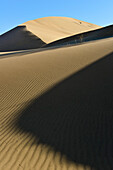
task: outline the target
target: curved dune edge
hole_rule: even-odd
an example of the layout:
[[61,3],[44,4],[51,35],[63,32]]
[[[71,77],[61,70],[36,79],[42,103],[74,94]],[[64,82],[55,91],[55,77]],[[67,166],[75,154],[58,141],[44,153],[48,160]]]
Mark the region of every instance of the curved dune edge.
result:
[[78,20],[73,18],[63,17],[43,17],[45,18],[41,18],[29,21],[22,24],[19,26],[26,25],[27,29],[35,35],[39,37],[40,39],[46,43],[49,43],[57,40],[60,39],[73,35],[84,32],[100,28],[102,27],[100,26],[86,22]]
[[18,26],[11,30],[7,32],[0,36],[0,52],[15,51],[23,50],[34,49],[39,48],[44,45],[46,44],[39,38],[39,37],[35,35],[31,32],[28,30],[27,29],[25,25],[21,26]]
[[1,82],[0,80],[1,97],[2,101],[0,103],[0,140],[0,170],[22,170],[20,169],[28,170],[61,170],[67,170],[65,169],[74,170],[89,170],[92,168],[88,165],[85,167],[77,164],[69,161],[63,156],[59,153],[55,153],[50,147],[42,144],[38,145],[36,141],[35,137],[16,128],[15,123],[23,110],[29,105],[29,102],[36,98],[40,96],[57,84],[74,73],[78,72],[78,71],[96,61],[113,52],[112,43],[113,45],[113,38],[108,38],[110,39],[101,40],[73,47],[58,49],[50,50],[37,53],[29,54],[22,56],[8,57],[0,60],[0,74]]
[[15,51],[33,49],[40,48],[46,44],[62,38],[66,37],[82,32],[96,29],[101,27],[96,25],[85,22],[70,18],[62,17],[45,17],[47,18],[42,18],[30,21],[27,22],[20,25],[1,35],[0,36],[0,52]]

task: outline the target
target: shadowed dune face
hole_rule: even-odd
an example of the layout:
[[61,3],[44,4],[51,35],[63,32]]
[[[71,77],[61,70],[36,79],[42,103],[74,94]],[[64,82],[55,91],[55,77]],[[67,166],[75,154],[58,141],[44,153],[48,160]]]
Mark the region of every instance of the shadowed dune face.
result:
[[0,50],[1,52],[6,51],[12,51],[21,50],[32,49],[42,47],[40,46],[45,45],[45,42],[44,42],[39,38],[32,33],[26,29],[26,26],[19,26],[11,30],[0,36]]
[[50,49],[46,51],[39,51],[32,50],[24,51],[24,53],[18,52],[8,52],[0,56],[0,79],[0,96],[2,100],[0,102],[0,170],[70,170],[109,170],[113,169],[112,160],[112,85],[113,47],[113,37],[76,46],[60,48],[58,49]]
[[71,160],[77,163],[93,167],[97,170],[108,170],[113,169],[113,77],[112,79],[113,71],[113,52],[98,61],[75,74],[58,84],[52,89],[40,97],[36,99],[22,112],[20,117],[17,122],[17,127],[26,132],[33,134],[36,138],[38,142],[39,138],[41,143],[51,146],[55,151],[59,151],[67,156]]

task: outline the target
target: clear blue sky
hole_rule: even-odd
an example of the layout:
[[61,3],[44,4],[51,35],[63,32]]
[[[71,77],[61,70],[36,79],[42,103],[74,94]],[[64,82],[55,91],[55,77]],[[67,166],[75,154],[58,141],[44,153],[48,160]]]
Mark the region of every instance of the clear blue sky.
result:
[[31,20],[43,17],[52,16],[62,16],[75,18],[84,21],[92,23],[103,26],[113,23],[113,0],[0,0],[0,34],[1,34],[18,25],[29,20]]

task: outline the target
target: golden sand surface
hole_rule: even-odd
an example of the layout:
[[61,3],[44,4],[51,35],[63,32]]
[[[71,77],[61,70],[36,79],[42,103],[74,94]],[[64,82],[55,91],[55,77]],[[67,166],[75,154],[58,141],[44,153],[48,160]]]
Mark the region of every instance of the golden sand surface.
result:
[[42,18],[29,21],[22,24],[12,29],[5,33],[0,36],[0,52],[15,51],[32,49],[36,49],[41,47],[51,42],[73,35],[86,31],[94,30],[102,27],[96,25],[85,22],[71,18],[65,17],[44,17],[46,18]]
[[22,24],[19,26],[26,26],[29,31],[38,37],[43,41],[46,43],[49,43],[62,38],[77,34],[79,33],[88,31],[93,30],[100,28],[102,27],[100,26],[86,22],[78,20],[73,18],[63,17],[43,17],[45,18],[41,18],[29,21]]
[[[37,52],[30,51],[30,53],[18,53],[10,54],[0,53],[0,170],[93,170],[109,170],[113,168],[112,157],[111,153],[112,147],[112,138],[110,129],[112,125],[111,120],[112,104],[109,107],[109,103],[112,103],[112,86],[113,81],[112,77],[113,69],[113,37],[76,46],[53,49]],[[61,37],[74,34],[74,28],[79,24],[79,20],[69,19],[69,23],[73,25],[71,30],[66,29],[66,23],[68,19],[64,20],[63,27],[57,27],[57,17],[54,23],[48,18],[47,22],[41,19],[27,22],[26,24],[28,29],[32,29],[34,33],[39,35],[44,41],[49,42]],[[42,35],[44,27],[47,30],[48,34]],[[87,24],[83,21],[84,28],[90,28],[91,24],[87,27]],[[53,33],[49,26],[50,22],[54,28]],[[35,27],[40,26],[40,31],[37,33]],[[76,159],[75,160],[70,156],[76,154]],[[72,138],[71,133],[75,134],[75,138]],[[99,147],[97,141],[101,141]],[[49,121],[49,116],[53,117]],[[103,152],[105,147],[106,153]],[[92,25],[92,29],[96,26]],[[32,105],[34,101],[36,105]],[[105,114],[103,110],[107,110]],[[78,31],[81,31],[78,26]],[[91,107],[94,110],[91,112]],[[107,127],[105,130],[103,126]],[[86,133],[84,130],[86,127]],[[51,34],[50,37],[49,30]]]

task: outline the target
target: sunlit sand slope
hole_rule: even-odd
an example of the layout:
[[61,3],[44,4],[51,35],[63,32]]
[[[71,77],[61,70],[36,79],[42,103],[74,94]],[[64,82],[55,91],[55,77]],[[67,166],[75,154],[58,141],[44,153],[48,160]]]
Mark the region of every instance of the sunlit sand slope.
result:
[[85,22],[70,18],[62,17],[45,17],[47,18],[42,18],[26,22],[7,32],[0,36],[0,52],[3,51],[8,51],[25,50],[29,49],[38,48],[42,46],[47,43],[49,43],[56,40],[75,34],[82,32],[87,31],[98,28],[100,28],[100,26],[99,26]]
[[98,28],[102,28],[100,26],[93,24],[78,20],[73,18],[63,17],[44,17],[46,18],[42,18],[29,21],[22,24],[20,25],[25,25],[30,32],[31,32],[40,38],[40,39],[46,43],[49,43],[62,38],[70,36],[76,34],[86,31],[93,30]]
[[113,38],[101,40],[77,46],[50,50],[39,52],[28,54],[23,53],[23,54],[8,55],[4,58],[0,55],[0,138],[0,170],[81,170],[109,170],[113,169],[112,153],[113,143],[113,123],[112,125],[113,119],[112,113],[113,107],[112,100],[113,102],[113,81],[112,77],[113,73]]

